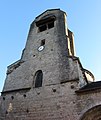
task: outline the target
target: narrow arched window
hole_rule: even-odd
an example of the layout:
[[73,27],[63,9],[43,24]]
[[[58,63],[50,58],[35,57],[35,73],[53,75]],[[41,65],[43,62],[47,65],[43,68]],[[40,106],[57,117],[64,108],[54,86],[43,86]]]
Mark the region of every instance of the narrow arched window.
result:
[[38,70],[35,74],[35,87],[37,88],[38,87],[42,87],[43,74],[42,70]]

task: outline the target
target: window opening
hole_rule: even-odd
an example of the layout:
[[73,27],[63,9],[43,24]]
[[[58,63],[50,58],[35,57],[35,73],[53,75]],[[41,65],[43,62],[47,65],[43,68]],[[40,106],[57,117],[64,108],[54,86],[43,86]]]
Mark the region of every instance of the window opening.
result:
[[50,18],[43,19],[39,21],[36,22],[36,26],[38,27],[38,32],[42,32],[46,30],[50,29],[54,27],[54,23],[55,19],[54,17],[48,17]]
[[54,26],[54,21],[53,21],[49,23],[48,24],[48,29],[55,27]]
[[6,109],[6,114],[8,114],[8,111]]
[[42,86],[43,75],[42,70],[38,70],[35,74],[35,88],[39,87],[43,87]]
[[14,96],[11,96],[12,101],[14,98]]
[[5,100],[5,97],[3,97],[3,100]]
[[41,46],[44,46],[45,44],[45,39],[41,40]]
[[39,32],[45,31],[47,28],[46,24],[42,25],[40,25],[39,28]]

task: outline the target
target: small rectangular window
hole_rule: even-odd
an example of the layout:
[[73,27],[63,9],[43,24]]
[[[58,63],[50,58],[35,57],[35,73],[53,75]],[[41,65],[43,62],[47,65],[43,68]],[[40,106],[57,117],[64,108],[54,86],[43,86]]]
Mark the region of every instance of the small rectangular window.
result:
[[45,44],[45,39],[41,40],[41,46],[44,46]]

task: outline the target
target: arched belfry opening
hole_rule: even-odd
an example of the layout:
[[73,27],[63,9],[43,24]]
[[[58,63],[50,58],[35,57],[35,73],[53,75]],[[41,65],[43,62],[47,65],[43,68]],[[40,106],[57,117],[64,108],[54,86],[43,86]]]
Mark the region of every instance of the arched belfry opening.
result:
[[35,88],[40,87],[42,87],[43,75],[43,74],[42,70],[38,70],[38,72],[37,70],[34,77],[35,83]]

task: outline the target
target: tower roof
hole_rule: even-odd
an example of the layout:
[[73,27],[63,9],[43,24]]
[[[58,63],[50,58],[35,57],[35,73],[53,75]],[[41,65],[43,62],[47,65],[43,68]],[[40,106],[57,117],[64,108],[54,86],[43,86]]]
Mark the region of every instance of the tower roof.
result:
[[65,14],[67,13],[63,11],[59,8],[57,9],[48,9],[41,14],[36,17],[35,19],[36,19],[45,13],[49,11],[57,11],[58,10],[64,12]]

